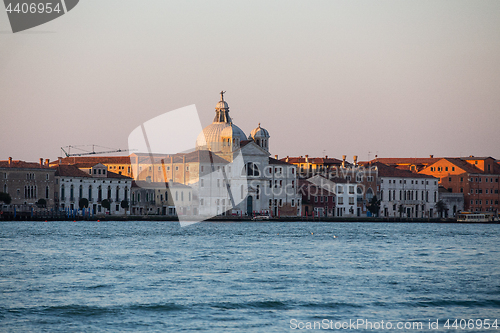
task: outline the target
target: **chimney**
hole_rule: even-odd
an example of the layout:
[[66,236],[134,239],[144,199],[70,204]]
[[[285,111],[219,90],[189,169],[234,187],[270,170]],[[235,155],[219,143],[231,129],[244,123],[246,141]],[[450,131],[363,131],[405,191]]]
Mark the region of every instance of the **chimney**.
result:
[[58,164],[60,165],[62,161],[62,157],[58,157]]
[[308,163],[308,155],[305,155],[305,162]]
[[356,155],[354,155],[353,158],[354,165],[357,166],[357,162],[358,156]]
[[45,165],[48,166],[49,166],[50,162],[50,159],[46,159],[45,161]]
[[328,155],[325,155],[325,159],[328,159]]
[[346,156],[347,155],[342,155],[342,167],[345,168]]
[[435,156],[431,155],[430,154],[430,158],[433,158]]
[[9,156],[8,161],[9,167],[12,163],[12,157],[10,157]]
[[278,159],[278,155],[276,153],[275,158],[276,159]]
[[44,159],[42,158],[38,159],[40,160],[40,167],[43,167],[43,163]]

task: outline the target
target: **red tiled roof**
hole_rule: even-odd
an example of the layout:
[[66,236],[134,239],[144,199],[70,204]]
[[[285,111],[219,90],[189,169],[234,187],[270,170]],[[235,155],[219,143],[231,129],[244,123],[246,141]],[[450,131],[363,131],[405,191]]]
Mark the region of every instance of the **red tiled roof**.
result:
[[56,171],[55,175],[57,176],[70,177],[77,177],[92,178],[92,176],[76,167],[75,165],[58,165],[60,166],[52,167],[57,170]]
[[288,159],[288,163],[296,164],[299,163],[326,164],[327,166],[328,164],[341,165],[343,161],[335,158],[319,157],[308,157],[307,159],[307,163],[305,157],[286,157],[286,158],[282,158],[279,160],[286,162],[287,158]]
[[121,179],[128,180],[132,180],[133,178],[123,175],[118,174],[110,171],[108,171],[107,174],[107,178]]
[[88,165],[92,166],[99,163],[106,164],[130,164],[130,157],[128,156],[73,156],[71,157],[62,158],[61,161],[57,160],[51,162],[50,165],[65,164],[69,164]]
[[378,177],[387,177],[410,178],[435,178],[435,177],[423,174],[415,173],[414,173],[410,171],[399,169],[395,167],[389,166],[383,163],[379,162],[374,162],[376,163],[371,163],[371,166],[376,166],[378,170]]
[[278,160],[274,158],[269,157],[269,164],[276,165],[286,165],[291,166],[294,164],[288,163],[282,160]]
[[430,157],[428,158],[377,158],[370,161],[372,163],[379,162],[388,165],[408,164],[419,165],[429,165],[436,162],[442,158],[438,158]]
[[40,163],[32,162],[27,162],[19,160],[14,160],[10,163],[10,165],[8,160],[1,160],[0,163],[0,168],[16,168],[37,169],[50,169],[50,167],[45,165],[40,165]]

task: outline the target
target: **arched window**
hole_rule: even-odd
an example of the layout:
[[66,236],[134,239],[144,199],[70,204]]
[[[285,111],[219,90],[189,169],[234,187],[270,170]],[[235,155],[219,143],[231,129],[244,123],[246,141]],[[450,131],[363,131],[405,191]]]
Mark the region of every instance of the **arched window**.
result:
[[61,201],[65,201],[65,187],[63,184],[61,187]]
[[83,187],[81,184],[79,187],[79,198],[81,199],[83,196]]
[[92,201],[92,185],[89,185],[88,192],[88,200],[91,201]]
[[107,197],[108,200],[111,199],[111,186],[108,186]]
[[119,187],[116,187],[116,202],[120,201],[119,194]]
[[260,176],[260,172],[258,167],[255,163],[251,162],[248,162],[242,171],[242,175],[251,176]]
[[75,186],[71,185],[70,190],[70,201],[74,201],[74,187]]
[[370,188],[368,188],[366,195],[366,199],[369,200],[371,200],[372,199],[374,194],[373,195],[373,190]]
[[46,186],[45,197],[47,199],[49,199],[49,186]]
[[168,191],[165,191],[165,201],[168,201]]

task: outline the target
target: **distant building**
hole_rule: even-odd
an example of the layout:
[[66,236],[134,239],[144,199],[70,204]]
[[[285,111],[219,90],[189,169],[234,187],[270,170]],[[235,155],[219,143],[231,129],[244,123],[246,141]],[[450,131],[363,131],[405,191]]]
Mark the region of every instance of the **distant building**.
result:
[[198,215],[198,203],[192,192],[192,187],[178,183],[155,183],[144,181],[133,181],[131,192],[130,210],[132,215],[167,215],[171,216],[184,215]]
[[439,186],[439,200],[445,204],[445,210],[443,213],[443,218],[455,218],[457,213],[465,210],[464,199],[464,193],[452,193],[448,190],[441,186]]
[[334,192],[335,188],[331,189],[323,188],[305,179],[299,179],[300,190],[299,190],[302,196],[302,216],[331,217],[335,216],[335,205],[336,197]]
[[439,184],[452,193],[459,193],[464,195],[464,209],[468,211],[484,211],[499,212],[500,190],[500,166],[492,157],[478,157],[470,156],[461,158],[442,158],[423,169],[419,173],[433,176],[439,179]]
[[435,206],[439,199],[438,192],[438,179],[432,176],[415,173],[409,171],[391,167],[379,162],[370,163],[378,169],[378,182],[380,185],[380,197],[381,202],[380,209],[380,216],[386,217],[427,218],[437,217]]
[[[88,199],[88,213],[93,214],[127,215],[129,208],[129,197],[132,184],[132,178],[109,171],[105,165],[98,163],[92,167],[86,172],[73,165],[59,165],[54,168],[56,189],[55,193],[56,201],[56,205],[59,210],[73,212],[80,209],[80,199]],[[104,199],[111,203],[109,210],[102,206]]]
[[8,160],[0,161],[0,192],[8,193],[12,200],[10,206],[13,207],[15,206],[18,211],[26,211],[39,208],[36,204],[40,200],[45,200],[47,209],[53,208],[54,204],[55,178],[55,170],[49,167],[49,160],[40,159],[39,163],[28,162],[12,159],[10,156]]

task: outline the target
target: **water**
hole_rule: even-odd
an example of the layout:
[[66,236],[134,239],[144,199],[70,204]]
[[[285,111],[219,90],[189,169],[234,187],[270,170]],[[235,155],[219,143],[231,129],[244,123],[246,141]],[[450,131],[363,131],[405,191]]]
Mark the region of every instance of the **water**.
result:
[[[428,331],[429,320],[439,323],[439,331],[445,331],[443,325],[447,319],[500,319],[500,225],[361,223],[203,223],[180,229],[179,223],[153,222],[45,222],[0,223],[0,332],[7,332],[235,332],[295,332],[309,323],[328,322],[331,328],[348,321],[364,320],[373,323],[423,323],[421,330],[405,329],[397,331]],[[349,331],[369,332],[396,331],[361,326]],[[475,325],[469,332],[480,331]]]

